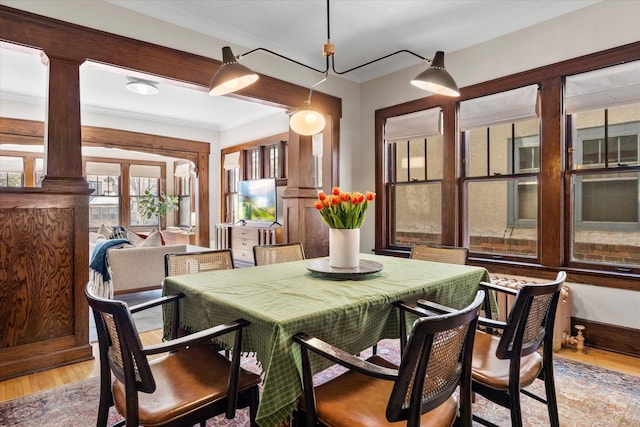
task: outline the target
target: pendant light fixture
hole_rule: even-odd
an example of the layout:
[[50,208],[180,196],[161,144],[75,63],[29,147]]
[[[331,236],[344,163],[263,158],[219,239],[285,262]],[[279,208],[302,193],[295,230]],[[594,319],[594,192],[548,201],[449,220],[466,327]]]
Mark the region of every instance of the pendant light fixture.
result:
[[227,46],[222,48],[223,60],[222,66],[214,76],[210,84],[209,90],[209,94],[213,96],[223,95],[237,91],[252,84],[260,77],[254,72],[248,68],[238,63],[230,47]]
[[221,95],[237,91],[256,81],[259,76],[240,64],[236,60],[258,51],[266,52],[315,71],[324,74],[324,78],[310,88],[309,95],[302,108],[290,117],[290,125],[293,131],[302,135],[311,135],[321,132],[325,124],[325,120],[321,113],[317,112],[311,108],[311,100],[313,88],[326,80],[330,69],[337,75],[342,75],[398,54],[405,53],[412,55],[426,62],[431,62],[430,67],[414,78],[411,82],[416,87],[437,94],[455,97],[460,95],[455,81],[444,67],[444,52],[437,51],[432,61],[411,51],[405,49],[395,52],[343,71],[336,71],[334,57],[335,47],[330,40],[330,25],[329,0],[327,0],[327,41],[323,47],[323,54],[326,59],[326,65],[324,70],[317,69],[265,48],[257,48],[235,57],[228,46],[223,48],[223,64],[212,80],[209,91],[210,95]]
[[327,70],[323,79],[316,83],[310,88],[308,98],[304,103],[303,107],[300,109],[290,117],[290,126],[293,131],[301,135],[309,136],[310,135],[314,135],[322,131],[325,127],[326,121],[323,115],[311,108],[311,99],[314,88],[325,81],[329,75]]

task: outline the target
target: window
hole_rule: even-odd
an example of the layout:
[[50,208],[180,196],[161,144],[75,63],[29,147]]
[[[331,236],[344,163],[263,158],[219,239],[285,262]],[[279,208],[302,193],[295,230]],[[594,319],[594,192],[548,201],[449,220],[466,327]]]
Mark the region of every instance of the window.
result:
[[567,144],[571,153],[569,161],[570,179],[571,241],[571,261],[580,264],[597,264],[618,266],[637,265],[640,261],[640,98],[640,61],[628,63],[567,77],[565,95],[566,113],[569,118],[569,128]]
[[233,151],[222,150],[222,158],[224,171],[223,194],[222,218],[227,222],[235,222],[237,218],[238,206],[237,185],[240,180],[249,180],[267,178],[276,178],[277,188],[277,208],[279,219],[283,209],[282,194],[286,185],[287,151],[288,143],[282,139],[287,134],[281,134],[247,143]]
[[[509,181],[508,196],[508,226],[516,228],[535,228],[537,215],[537,180],[533,178],[521,178],[521,179]],[[511,144],[511,137],[509,140],[509,154],[508,152],[509,169],[515,174],[537,173],[540,169],[540,163],[539,136],[534,136],[515,138],[515,143]],[[512,164],[516,166],[513,169]]]
[[223,183],[224,202],[223,209],[223,218],[225,222],[234,222],[237,217],[238,207],[238,198],[237,194],[238,182],[240,179],[240,151],[234,151],[223,155],[224,182]]
[[[390,121],[412,110],[439,107],[443,110],[444,170],[441,183],[441,227],[442,244],[469,246],[471,262],[485,266],[495,272],[512,273],[516,261],[523,275],[536,276],[539,270],[556,271],[559,267],[587,273],[595,286],[634,288],[640,269],[640,62],[636,45],[628,45],[510,75],[464,88],[459,98],[445,100],[429,97],[376,110],[376,161],[382,160],[376,170],[376,253],[392,255],[409,250],[408,244],[402,245],[399,220],[408,209],[398,203],[401,186],[420,185],[422,170],[417,162],[413,138],[392,140],[386,135]],[[404,153],[406,170],[388,147],[394,142],[396,152]],[[416,204],[433,204],[426,194],[416,195]],[[427,182],[431,175],[427,166]]]
[[[165,164],[145,162],[149,164],[133,164],[126,161],[116,162],[101,161],[97,158],[92,158],[85,162],[85,174],[89,187],[95,191],[89,196],[90,228],[98,228],[102,224],[113,226],[120,225],[127,227],[140,227],[159,226],[157,218],[148,219],[141,216],[138,212],[139,199],[148,188],[154,196],[158,196],[163,191],[161,178],[165,170]],[[130,190],[123,192],[122,188]]]
[[409,246],[416,243],[441,243],[441,228],[442,178],[443,140],[440,131],[441,112],[439,107],[415,113],[389,118],[385,126],[385,147],[387,155],[386,199],[389,200],[389,243],[393,246]]
[[[640,172],[610,173],[604,171],[599,173],[576,175],[574,187],[577,202],[575,206],[575,230],[585,229],[604,230],[638,230],[638,207],[639,199],[638,184]],[[574,167],[588,169],[594,168],[613,169],[640,165],[639,149],[640,121],[607,126],[608,136],[605,143],[604,126],[576,130],[576,138],[575,157],[578,161]],[[609,116],[609,110],[600,111],[605,122]],[[576,122],[583,119],[581,113],[575,115]],[[626,109],[631,115],[633,107],[627,107]],[[612,205],[619,209],[611,209]]]
[[0,187],[19,187],[23,186],[24,161],[22,157],[4,156],[0,156]]
[[537,175],[540,170],[539,120],[536,116],[537,85],[524,87],[466,101],[460,102],[460,125],[463,136],[466,165],[463,194],[466,202],[466,223],[468,246],[471,251],[500,256],[537,257],[537,228],[538,194]]
[[147,190],[159,200],[160,192],[160,188],[161,168],[158,166],[142,165],[131,165],[129,169],[129,201],[130,209],[129,216],[131,225],[160,226],[161,219],[157,217],[150,218],[146,218],[138,212],[140,198],[144,195]]
[[245,163],[244,172],[244,179],[278,178],[277,179],[285,178],[285,151],[286,141],[281,141],[253,147],[244,150]]
[[195,221],[192,221],[193,213],[195,213],[195,208],[192,204],[192,194],[191,163],[180,163],[175,166],[174,177],[174,191],[178,201],[177,225],[180,227],[195,227]]
[[102,224],[113,226],[121,224],[120,213],[121,181],[120,183],[121,169],[120,164],[113,163],[86,162],[86,179],[90,189],[94,190],[89,199],[89,224],[90,228],[98,228]]

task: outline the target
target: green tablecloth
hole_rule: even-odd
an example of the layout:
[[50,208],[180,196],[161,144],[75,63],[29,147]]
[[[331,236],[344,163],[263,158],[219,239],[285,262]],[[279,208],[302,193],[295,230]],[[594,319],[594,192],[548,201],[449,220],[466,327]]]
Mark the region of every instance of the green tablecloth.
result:
[[[399,300],[412,302],[419,298],[425,298],[454,308],[462,308],[472,301],[480,280],[488,280],[488,273],[482,268],[363,254],[361,258],[380,262],[385,266],[381,272],[356,280],[329,280],[310,273],[305,267],[305,261],[167,277],[164,283],[164,295],[185,292],[186,297],[181,303],[181,325],[195,331],[243,317],[252,324],[244,330],[242,351],[254,352],[263,369],[263,391],[258,412],[258,423],[263,427],[278,426],[291,414],[301,393],[300,356],[298,347],[291,339],[297,332],[304,332],[322,339],[353,353],[366,349],[384,338],[398,338],[398,312],[390,303]],[[325,366],[313,365],[318,370]]]

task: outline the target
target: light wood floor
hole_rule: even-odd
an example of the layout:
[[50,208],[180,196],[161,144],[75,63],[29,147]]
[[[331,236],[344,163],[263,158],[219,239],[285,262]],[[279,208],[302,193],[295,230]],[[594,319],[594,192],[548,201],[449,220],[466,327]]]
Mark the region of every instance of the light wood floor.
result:
[[[99,364],[97,359],[78,363],[15,378],[0,382],[0,402],[25,396],[59,386],[93,377],[99,376]],[[640,377],[640,359],[633,357],[586,347],[586,354],[580,354],[570,348],[564,348],[554,355],[558,357],[563,357],[599,366],[620,372]],[[141,338],[143,345],[147,345],[161,342],[162,336],[161,329],[142,333]],[[97,343],[93,343],[93,355],[98,355]]]

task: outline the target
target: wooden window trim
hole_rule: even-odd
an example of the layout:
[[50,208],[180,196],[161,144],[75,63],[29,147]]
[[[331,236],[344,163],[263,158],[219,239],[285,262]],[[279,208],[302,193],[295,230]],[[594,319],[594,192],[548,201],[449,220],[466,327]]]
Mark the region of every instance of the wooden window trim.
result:
[[619,273],[593,268],[569,268],[563,254],[568,254],[569,237],[565,225],[570,218],[563,206],[569,202],[568,184],[559,178],[568,168],[565,152],[565,124],[563,120],[563,86],[564,76],[586,72],[626,62],[640,60],[640,41],[613,48],[462,88],[458,99],[452,99],[436,95],[376,110],[375,115],[375,161],[377,202],[376,207],[376,228],[375,249],[376,253],[408,256],[408,249],[392,248],[389,244],[390,219],[389,202],[386,198],[384,175],[385,158],[383,132],[385,122],[387,118],[437,107],[443,108],[445,149],[443,162],[444,178],[443,183],[442,244],[459,245],[466,232],[460,213],[464,211],[464,195],[459,181],[464,160],[460,148],[461,135],[457,132],[456,123],[459,102],[539,83],[542,108],[540,139],[548,142],[540,145],[540,165],[552,165],[542,169],[538,176],[541,194],[545,195],[545,215],[539,215],[538,240],[539,261],[533,263],[526,261],[515,264],[511,261],[483,259],[473,260],[476,264],[490,267],[492,271],[502,269],[508,273],[524,275],[546,274],[550,276],[560,268],[568,270],[578,278],[588,277],[587,283],[629,289],[639,289],[637,282],[637,273]]

